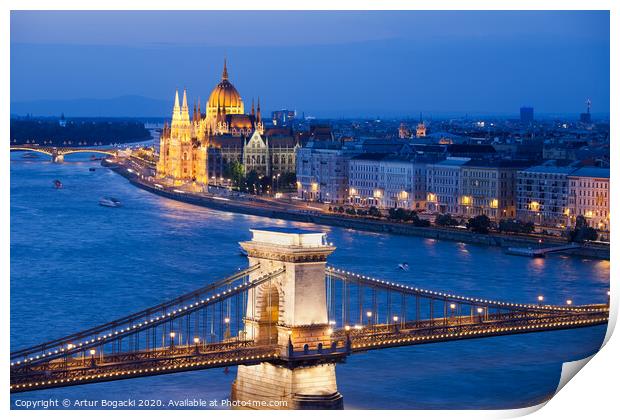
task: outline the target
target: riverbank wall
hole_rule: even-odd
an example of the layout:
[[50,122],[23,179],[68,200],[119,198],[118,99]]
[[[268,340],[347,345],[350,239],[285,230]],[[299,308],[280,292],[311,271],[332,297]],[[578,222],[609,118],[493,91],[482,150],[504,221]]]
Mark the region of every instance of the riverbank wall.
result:
[[[408,224],[383,220],[375,220],[339,215],[311,213],[304,213],[294,210],[284,210],[253,206],[239,201],[225,200],[176,192],[156,187],[150,184],[142,182],[140,178],[128,172],[119,166],[105,165],[120,175],[128,179],[130,183],[137,187],[157,195],[178,201],[217,210],[299,222],[303,222],[371,232],[423,237],[438,240],[444,240],[490,246],[509,247],[529,247],[538,248],[542,246],[537,237],[493,233],[485,234],[479,234],[464,230],[459,230],[451,228],[429,227],[418,227]],[[572,249],[560,252],[564,254],[587,258],[610,260],[610,246],[595,244],[588,244],[578,248]],[[566,241],[560,238],[554,238],[544,237],[544,248],[565,245]]]

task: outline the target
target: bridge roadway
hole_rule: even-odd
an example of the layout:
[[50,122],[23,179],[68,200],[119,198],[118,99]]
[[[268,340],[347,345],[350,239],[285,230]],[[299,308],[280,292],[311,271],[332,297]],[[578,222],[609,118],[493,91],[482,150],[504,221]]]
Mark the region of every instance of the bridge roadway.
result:
[[290,366],[299,366],[307,363],[338,362],[355,353],[386,348],[497,336],[586,327],[604,324],[608,322],[608,307],[604,305],[593,305],[559,313],[528,312],[518,311],[489,315],[453,316],[400,323],[348,326],[331,332],[331,346],[320,349],[295,348],[291,345],[287,348],[273,344],[258,344],[251,340],[244,340],[234,337],[217,343],[162,347],[146,351],[142,350],[108,355],[79,356],[63,357],[36,364],[16,366],[11,367],[11,393],[133,378],[238,365],[249,365],[268,362]]

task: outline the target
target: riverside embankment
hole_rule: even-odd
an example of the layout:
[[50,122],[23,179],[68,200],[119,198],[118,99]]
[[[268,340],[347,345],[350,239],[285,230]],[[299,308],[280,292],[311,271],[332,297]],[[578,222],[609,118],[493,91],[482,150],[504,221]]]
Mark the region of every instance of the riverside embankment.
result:
[[[103,164],[127,179],[135,186],[163,197],[216,210],[280,219],[366,231],[428,238],[491,246],[508,247],[530,247],[534,248],[564,245],[566,241],[560,238],[546,237],[540,242],[542,238],[522,235],[512,235],[495,233],[479,234],[465,230],[451,228],[431,227],[418,227],[405,223],[370,219],[339,214],[335,215],[304,210],[288,209],[283,206],[270,205],[266,202],[244,201],[233,199],[225,199],[215,196],[196,195],[159,187],[144,181],[134,172],[128,172],[123,166],[106,164],[104,160]],[[578,248],[562,251],[563,254],[599,259],[610,259],[610,246],[603,244],[587,244]]]

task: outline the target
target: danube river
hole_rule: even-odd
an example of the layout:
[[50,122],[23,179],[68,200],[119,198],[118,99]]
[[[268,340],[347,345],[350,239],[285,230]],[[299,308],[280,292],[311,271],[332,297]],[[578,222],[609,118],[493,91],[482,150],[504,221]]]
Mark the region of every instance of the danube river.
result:
[[[542,294],[547,302],[560,304],[571,298],[575,304],[606,302],[609,284],[610,262],[561,256],[535,259],[506,255],[498,248],[364,232],[213,211],[168,200],[133,187],[125,179],[83,158],[68,156],[64,164],[52,164],[45,158],[24,161],[19,153],[12,153],[10,176],[11,240],[11,350],[75,332],[150,306],[219,279],[247,263],[238,250],[237,242],[251,238],[249,228],[273,226],[310,228],[324,230],[337,249],[329,260],[330,264],[353,271],[434,290],[455,292],[463,295],[532,303]],[[605,326],[582,329],[424,345],[355,355],[337,367],[338,388],[344,397],[345,408],[370,409],[423,409],[514,408],[540,403],[555,391],[563,362],[583,358],[597,351],[604,337]],[[235,370],[218,369],[12,395],[12,401],[51,398],[77,400],[161,399],[165,401],[192,398],[223,400],[228,397]],[[108,208],[97,205],[101,196],[114,196],[122,201],[123,208]],[[408,261],[409,272],[398,271],[397,264]],[[51,185],[58,178],[64,187],[56,191]]]

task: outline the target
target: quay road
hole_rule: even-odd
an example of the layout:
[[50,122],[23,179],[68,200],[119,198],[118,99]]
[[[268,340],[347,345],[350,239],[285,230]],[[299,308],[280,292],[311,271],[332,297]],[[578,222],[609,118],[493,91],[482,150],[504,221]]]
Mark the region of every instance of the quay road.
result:
[[[210,187],[210,193],[191,192],[174,187],[166,186],[154,179],[154,166],[146,161],[133,157],[127,158],[120,157],[103,159],[102,164],[129,180],[133,185],[158,195],[175,200],[218,210],[265,217],[339,227],[364,231],[422,237],[506,248],[512,247],[533,248],[562,246],[568,243],[560,238],[545,237],[543,246],[539,236],[504,234],[498,233],[478,234],[462,229],[456,229],[433,226],[429,227],[416,227],[410,224],[384,220],[330,213],[312,203],[302,201],[267,198],[230,191],[224,188]],[[567,249],[561,253],[589,258],[610,260],[610,249],[608,244],[589,243],[579,247]]]

